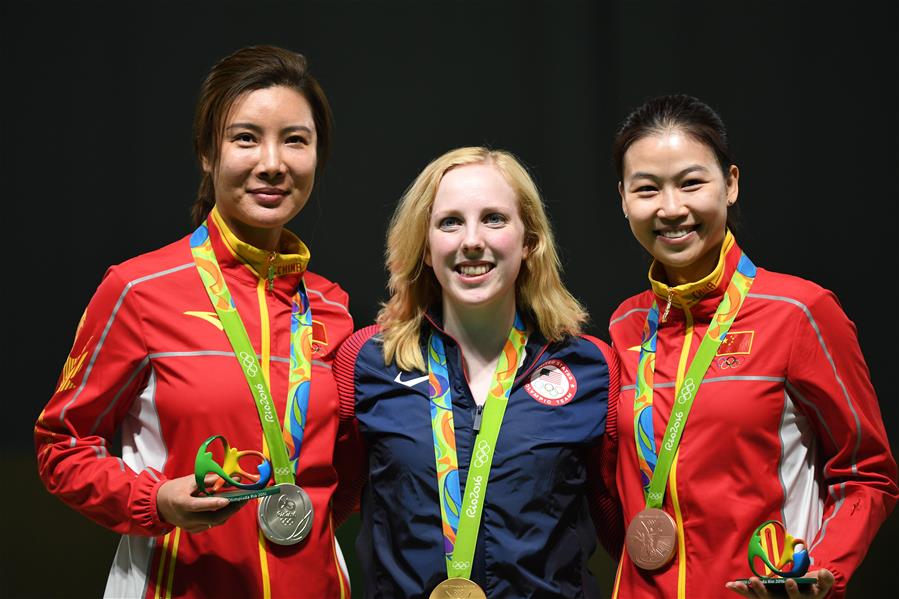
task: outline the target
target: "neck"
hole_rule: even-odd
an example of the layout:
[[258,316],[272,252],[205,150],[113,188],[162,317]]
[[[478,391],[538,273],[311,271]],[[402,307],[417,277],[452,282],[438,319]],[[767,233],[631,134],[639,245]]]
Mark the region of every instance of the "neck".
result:
[[444,328],[459,344],[466,359],[488,362],[498,358],[507,340],[515,319],[515,298],[513,293],[507,298],[502,300],[496,305],[473,307],[460,307],[451,303],[444,297],[443,308]]
[[278,251],[283,227],[279,226],[274,228],[254,227],[248,225],[236,219],[231,218],[221,211],[219,211],[219,215],[236,238],[245,243],[261,250],[272,252]]
[[667,283],[670,287],[674,287],[698,281],[706,277],[713,272],[718,264],[723,242],[719,244],[692,263],[686,266],[676,268],[674,267],[664,266],[664,271]]

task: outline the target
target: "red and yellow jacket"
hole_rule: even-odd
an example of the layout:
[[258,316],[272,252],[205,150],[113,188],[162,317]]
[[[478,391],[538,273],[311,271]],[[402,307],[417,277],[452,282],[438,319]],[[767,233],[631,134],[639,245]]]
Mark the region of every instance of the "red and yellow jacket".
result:
[[[40,476],[50,492],[92,520],[123,535],[107,582],[106,597],[349,597],[348,582],[333,532],[342,514],[332,515],[331,502],[337,488],[339,454],[336,385],[330,369],[337,348],[353,329],[345,292],[337,285],[306,270],[309,252],[299,239],[285,231],[280,254],[273,255],[238,241],[213,210],[209,228],[213,247],[232,295],[267,378],[278,413],[283,421],[288,381],[291,301],[301,276],[305,279],[313,316],[312,389],[297,482],[309,493],[315,510],[311,535],[297,546],[279,546],[267,542],[257,529],[255,499],[222,525],[195,535],[161,522],[156,510],[156,491],[165,480],[192,474],[197,447],[212,434],[224,435],[233,448],[262,450],[262,426],[246,381],[194,265],[187,238],[110,268],[83,315],[55,393],[36,422],[35,436]],[[272,290],[258,274],[273,258],[276,274]],[[111,454],[111,441],[118,430],[121,435],[121,458]]]
[[[675,558],[666,568],[652,572],[640,571],[623,551],[614,597],[720,597],[732,594],[723,587],[727,581],[750,576],[747,561],[747,543],[756,527],[768,519],[781,520],[792,535],[808,541],[813,570],[826,567],[837,577],[832,597],[843,597],[846,584],[897,499],[896,464],[891,454],[876,398],[854,329],[832,293],[804,279],[759,269],[749,295],[706,374],[692,408],[668,480],[664,508],[676,521],[678,536]],[[644,322],[654,298],[662,312],[670,293],[672,305],[666,322],[659,323],[655,369],[653,425],[658,448],[668,422],[674,393],[696,351],[742,252],[728,233],[715,271],[701,281],[671,288],[660,282],[656,263],[649,271],[652,288],[623,302],[610,319],[610,337],[621,359],[621,391],[617,417],[618,458],[617,483],[627,523],[645,506],[634,438],[634,386]]]

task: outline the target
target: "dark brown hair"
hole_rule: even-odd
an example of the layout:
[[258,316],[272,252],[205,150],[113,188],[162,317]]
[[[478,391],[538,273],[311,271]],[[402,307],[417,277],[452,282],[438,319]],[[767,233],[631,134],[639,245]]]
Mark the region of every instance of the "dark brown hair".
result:
[[[276,86],[283,86],[296,90],[310,103],[316,130],[317,173],[321,170],[328,157],[332,141],[332,113],[327,99],[317,80],[309,73],[307,60],[304,56],[278,47],[261,45],[243,48],[219,61],[210,71],[202,85],[196,108],[193,129],[195,154],[202,164],[204,157],[210,165],[215,165],[218,161],[226,116],[234,103],[244,93]],[[214,187],[211,174],[204,172],[199,187],[196,199],[190,211],[194,228],[204,221],[215,203]]]
[[[710,106],[692,96],[680,94],[655,96],[632,111],[623,121],[616,134],[613,145],[613,156],[615,171],[620,182],[623,178],[623,162],[624,156],[630,146],[644,137],[655,135],[671,130],[679,130],[711,149],[715,156],[726,181],[730,179],[729,167],[735,163],[729,147],[726,128],[722,119]],[[736,226],[738,218],[737,208],[735,204],[728,208],[727,226],[733,230]]]

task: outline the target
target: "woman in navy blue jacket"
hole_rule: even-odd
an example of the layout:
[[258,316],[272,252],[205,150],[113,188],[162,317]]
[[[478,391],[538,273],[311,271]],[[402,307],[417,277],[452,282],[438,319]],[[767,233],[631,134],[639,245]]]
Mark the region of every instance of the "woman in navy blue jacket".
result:
[[597,528],[616,554],[621,545],[612,529],[621,530],[615,506],[588,502],[602,483],[587,467],[598,468],[600,447],[610,395],[617,395],[618,378],[615,354],[603,341],[579,334],[588,315],[561,282],[559,260],[541,199],[529,174],[510,153],[479,148],[461,148],[442,155],[424,169],[399,203],[389,229],[386,252],[391,296],[379,314],[377,325],[359,331],[345,343],[335,363],[343,419],[355,418],[367,455],[357,552],[365,577],[365,595],[371,597],[598,597],[598,587],[587,565],[596,545]]

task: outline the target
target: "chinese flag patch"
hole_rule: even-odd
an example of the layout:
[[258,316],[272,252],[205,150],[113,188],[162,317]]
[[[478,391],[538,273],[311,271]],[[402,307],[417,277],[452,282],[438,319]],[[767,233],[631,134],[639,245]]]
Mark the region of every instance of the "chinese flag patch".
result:
[[719,347],[716,355],[720,356],[735,355],[746,355],[750,354],[755,331],[733,331],[728,333]]

